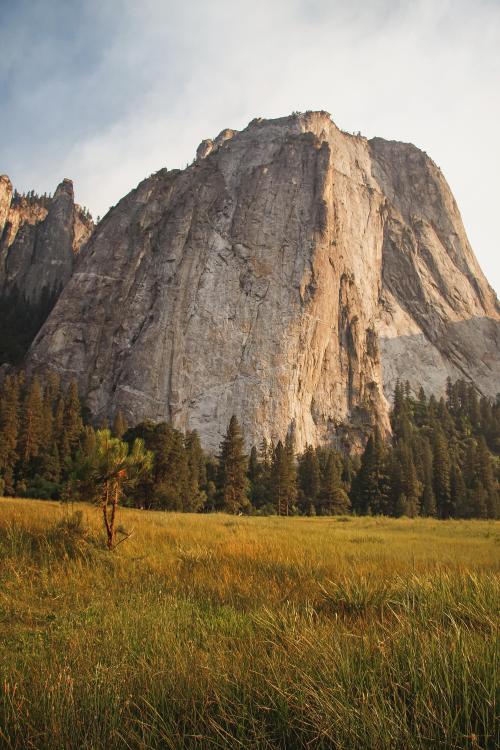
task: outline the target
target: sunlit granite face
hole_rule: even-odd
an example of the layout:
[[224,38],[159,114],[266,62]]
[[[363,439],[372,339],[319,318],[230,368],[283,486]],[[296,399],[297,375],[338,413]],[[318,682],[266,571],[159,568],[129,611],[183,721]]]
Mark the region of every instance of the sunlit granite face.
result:
[[142,419],[171,420],[175,427],[197,429],[206,448],[216,448],[233,412],[242,422],[248,445],[294,433],[297,449],[335,439],[358,445],[375,419],[385,431],[389,429],[387,400],[398,377],[441,393],[447,375],[473,378],[484,393],[496,393],[500,383],[499,308],[469,246],[456,204],[440,171],[426,155],[411,145],[352,136],[339,130],[324,111],[271,120],[255,120],[242,132],[226,130],[213,140],[204,141],[193,164],[183,171],[162,170],[144,181],[107,214],[95,230],[74,273],[30,352],[31,368],[55,367],[65,378],[76,377],[95,419],[122,411],[131,423]]

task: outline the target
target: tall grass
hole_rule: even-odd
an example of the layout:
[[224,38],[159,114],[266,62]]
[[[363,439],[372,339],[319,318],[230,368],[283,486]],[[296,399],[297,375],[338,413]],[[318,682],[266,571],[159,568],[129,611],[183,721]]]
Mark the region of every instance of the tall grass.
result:
[[500,522],[356,519],[251,518],[120,511],[124,530],[134,534],[113,553],[105,551],[97,511],[83,505],[78,516],[54,503],[2,499],[0,503],[0,746],[8,748],[200,748],[381,748],[450,748],[493,749],[500,745],[498,714]]

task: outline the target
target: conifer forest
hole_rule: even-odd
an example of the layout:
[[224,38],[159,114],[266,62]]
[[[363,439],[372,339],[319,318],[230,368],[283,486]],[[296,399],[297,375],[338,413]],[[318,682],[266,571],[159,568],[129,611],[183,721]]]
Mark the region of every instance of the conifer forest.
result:
[[217,456],[205,454],[196,431],[181,432],[166,423],[145,422],[130,426],[119,411],[111,424],[92,425],[74,382],[64,387],[55,373],[29,378],[21,372],[6,375],[0,387],[0,495],[65,500],[89,499],[88,464],[97,442],[107,435],[124,454],[140,448],[148,458],[136,480],[120,488],[121,504],[132,507],[159,510],[198,512],[222,511],[234,514],[326,516],[346,514],[449,518],[475,518],[492,519],[500,517],[500,401],[479,397],[473,385],[461,380],[447,385],[446,398],[427,397],[422,388],[415,397],[407,384],[397,382],[391,416],[392,438],[384,438],[376,427],[369,436],[362,454],[349,454],[335,446],[309,447],[297,455],[291,436],[275,444],[265,442],[246,451],[245,438],[235,415],[231,420]]

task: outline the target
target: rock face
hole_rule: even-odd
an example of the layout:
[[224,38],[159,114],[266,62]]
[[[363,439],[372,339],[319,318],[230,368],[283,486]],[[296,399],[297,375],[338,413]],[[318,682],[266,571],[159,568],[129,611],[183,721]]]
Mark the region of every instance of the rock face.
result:
[[12,186],[7,176],[0,176],[0,295],[5,296],[16,290],[21,296],[33,303],[38,302],[44,292],[53,293],[64,286],[73,272],[76,255],[82,245],[88,238],[93,228],[93,220],[74,202],[73,187],[71,180],[64,179],[57,188],[52,198],[20,196],[13,198]]
[[76,377],[95,419],[122,411],[134,422],[142,419],[171,420],[175,427],[197,429],[206,447],[216,448],[233,412],[240,418],[249,444],[294,432],[297,448],[346,437],[355,442],[375,419],[388,430],[388,398],[398,377],[441,393],[447,376],[471,378],[488,395],[500,390],[500,308],[472,253],[453,197],[437,166],[413,145],[354,137],[339,130],[325,112],[312,112],[275,120],[255,120],[242,132],[225,130],[214,140],[201,143],[195,163],[183,171],[162,170],[144,181],[107,214],[92,235],[85,254],[32,347],[29,366],[55,368],[67,377]]

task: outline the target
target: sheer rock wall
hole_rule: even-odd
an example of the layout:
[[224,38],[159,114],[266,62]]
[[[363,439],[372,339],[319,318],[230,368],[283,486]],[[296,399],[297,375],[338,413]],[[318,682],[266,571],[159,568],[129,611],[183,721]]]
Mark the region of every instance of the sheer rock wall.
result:
[[472,377],[484,394],[500,390],[500,308],[472,253],[453,197],[437,166],[415,146],[348,135],[337,128],[325,112],[314,112],[273,120],[255,120],[242,132],[227,130],[200,145],[195,162],[183,171],[162,170],[145,180],[108,213],[93,233],[86,251],[30,351],[30,367],[53,367],[66,377],[76,377],[96,420],[122,410],[132,423],[142,419],[171,420],[176,428],[198,429],[205,447],[216,449],[233,412],[240,418],[249,444],[294,433],[297,449],[332,440],[354,444],[362,440],[374,419],[388,431],[388,399],[397,377],[440,393],[447,375]]

